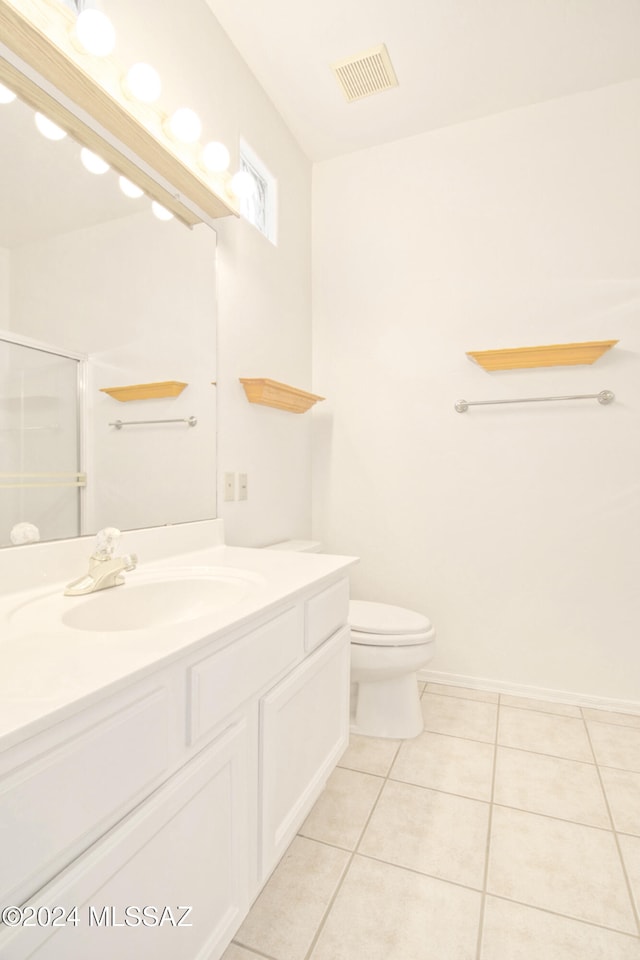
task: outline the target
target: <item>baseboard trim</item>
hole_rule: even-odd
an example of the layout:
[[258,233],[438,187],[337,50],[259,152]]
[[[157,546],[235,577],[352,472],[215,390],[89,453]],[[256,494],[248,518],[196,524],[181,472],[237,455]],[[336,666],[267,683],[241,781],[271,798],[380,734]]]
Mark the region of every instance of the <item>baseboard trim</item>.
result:
[[531,686],[504,681],[438,672],[424,669],[418,672],[418,679],[423,681],[463,687],[488,692],[498,693],[572,705],[601,709],[631,714],[640,714],[640,701],[622,700],[566,691]]

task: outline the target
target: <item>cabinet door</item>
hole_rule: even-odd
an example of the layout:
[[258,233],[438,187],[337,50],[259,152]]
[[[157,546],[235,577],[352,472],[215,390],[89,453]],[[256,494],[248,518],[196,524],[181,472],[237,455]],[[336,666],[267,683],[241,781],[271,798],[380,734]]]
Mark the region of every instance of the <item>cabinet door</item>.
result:
[[261,701],[261,769],[260,878],[264,882],[307,815],[348,743],[349,727],[349,689],[350,633],[348,627],[344,627],[267,694]]
[[[43,960],[138,960],[143,957],[165,960],[216,960],[221,956],[248,909],[248,778],[247,774],[248,720],[240,720],[193,760],[30,902],[36,907],[76,909],[67,926],[15,928],[8,936],[0,934],[0,956],[5,960],[21,960],[32,957]],[[47,918],[42,912],[35,917],[41,922]]]

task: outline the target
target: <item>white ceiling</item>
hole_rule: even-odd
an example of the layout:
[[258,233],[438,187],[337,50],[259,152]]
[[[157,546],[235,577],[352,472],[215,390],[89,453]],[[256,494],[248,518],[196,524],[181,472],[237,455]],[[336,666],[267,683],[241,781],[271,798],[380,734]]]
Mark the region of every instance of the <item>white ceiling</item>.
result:
[[[283,117],[303,149],[312,160],[320,160],[468,120],[640,77],[640,0],[320,0],[205,0]],[[385,42],[399,80],[399,87],[352,103],[346,103],[329,64],[361,52]]]

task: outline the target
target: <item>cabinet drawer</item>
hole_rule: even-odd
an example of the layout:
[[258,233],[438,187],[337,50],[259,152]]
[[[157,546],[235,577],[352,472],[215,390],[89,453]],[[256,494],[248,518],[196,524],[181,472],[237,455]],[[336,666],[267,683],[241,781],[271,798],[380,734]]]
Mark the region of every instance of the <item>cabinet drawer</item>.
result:
[[276,678],[289,666],[302,656],[302,612],[297,608],[293,608],[190,667],[188,674],[189,706],[189,725],[188,736],[190,745],[211,731],[246,700]]
[[167,689],[159,687],[92,725],[89,712],[85,732],[61,741],[53,748],[33,758],[0,780],[0,903],[20,902],[75,857],[138,801],[143,790],[167,769],[169,762],[168,734],[169,716],[169,698]]
[[349,599],[349,584],[346,578],[333,584],[306,602],[306,617],[305,646],[307,651],[311,651],[322,643],[348,621]]

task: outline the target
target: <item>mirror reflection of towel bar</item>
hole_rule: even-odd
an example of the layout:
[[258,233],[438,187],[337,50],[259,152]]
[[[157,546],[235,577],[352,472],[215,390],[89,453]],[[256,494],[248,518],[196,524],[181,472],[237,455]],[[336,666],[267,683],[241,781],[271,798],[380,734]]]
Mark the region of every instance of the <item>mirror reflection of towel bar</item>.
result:
[[187,423],[191,428],[197,424],[197,419],[195,416],[191,416],[187,418],[164,419],[152,420],[128,421],[117,420],[109,423],[108,426],[113,426],[118,430],[125,426],[133,425],[150,424],[179,423]]
[[459,413],[465,413],[470,406],[519,403],[592,399],[597,399],[600,404],[606,405],[610,403],[614,400],[615,396],[613,392],[609,390],[603,390],[596,394],[540,397],[528,398],[475,401],[458,400],[455,404],[455,410]]

